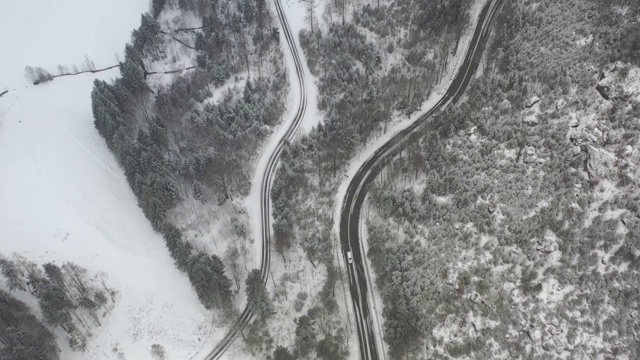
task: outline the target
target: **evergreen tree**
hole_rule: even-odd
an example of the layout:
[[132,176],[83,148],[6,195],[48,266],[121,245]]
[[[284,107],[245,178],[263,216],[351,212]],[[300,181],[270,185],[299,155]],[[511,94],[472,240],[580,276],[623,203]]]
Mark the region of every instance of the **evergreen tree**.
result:
[[252,0],[244,0],[243,2],[242,9],[244,22],[248,24],[252,24],[254,22],[255,18],[255,14],[254,1]]
[[74,306],[73,302],[68,297],[64,289],[59,286],[48,279],[44,279],[38,287],[37,296],[39,305],[44,318],[47,323],[53,326],[60,326],[67,331],[69,331],[69,326],[72,321],[71,311]]
[[181,10],[188,11],[195,11],[196,9],[196,0],[178,0],[178,4]]
[[57,360],[59,350],[56,345],[54,335],[30,313],[28,307],[22,302],[16,299],[7,292],[0,290],[0,359],[7,360]]
[[190,258],[190,265],[188,274],[191,282],[194,287],[199,298],[206,308],[211,309],[211,308],[224,309],[229,308],[232,304],[231,280],[226,276],[223,263],[218,256],[214,255],[208,256],[203,253],[198,253]]
[[128,44],[125,47],[125,60],[120,65],[121,80],[124,87],[130,92],[135,94],[146,88],[145,75],[141,66],[142,62],[137,52],[132,45]]
[[311,319],[308,315],[303,315],[297,319],[297,325],[295,333],[296,335],[296,343],[297,355],[300,357],[305,357],[313,350],[316,345],[316,336],[313,328],[313,324]]
[[152,143],[153,144],[161,149],[165,149],[169,143],[167,130],[165,126],[162,122],[159,117],[155,116],[149,123],[149,136]]
[[166,0],[152,0],[152,9],[153,17],[156,18],[157,18],[163,9],[166,3]]
[[273,360],[295,360],[296,358],[290,353],[288,349],[282,346],[277,346],[273,354]]
[[200,201],[204,204],[205,202],[205,197],[204,188],[202,184],[200,182],[196,181],[193,185],[193,198]]
[[189,269],[190,261],[193,249],[190,243],[183,241],[181,231],[174,225],[164,222],[162,229],[163,236],[167,247],[178,268],[185,271]]
[[271,302],[259,269],[253,269],[249,274],[245,282],[248,305],[253,311],[258,318],[264,318],[270,314],[272,310]]
[[92,110],[94,118],[94,125],[102,137],[106,140],[107,144],[111,147],[115,135],[117,131],[122,125],[122,114],[116,97],[114,91],[114,87],[101,80],[95,79],[91,96],[92,102]]
[[58,287],[64,290],[68,293],[69,291],[66,285],[65,281],[65,277],[60,267],[52,263],[45,263],[43,266],[46,275],[48,279],[52,282]]
[[317,346],[316,351],[318,358],[325,360],[334,360],[343,359],[344,357],[340,350],[340,342],[333,336],[329,334],[323,339],[319,341]]
[[25,291],[25,286],[24,279],[17,267],[14,261],[0,257],[0,268],[2,273],[5,277],[7,281],[10,290],[19,289]]
[[[147,13],[141,15],[141,23],[140,27],[132,32],[132,42],[133,48],[141,54],[150,54],[152,55],[156,53],[162,39],[160,26],[156,19]],[[167,0],[154,0],[154,6],[158,3],[163,2]],[[163,6],[163,4],[159,4],[157,6]]]

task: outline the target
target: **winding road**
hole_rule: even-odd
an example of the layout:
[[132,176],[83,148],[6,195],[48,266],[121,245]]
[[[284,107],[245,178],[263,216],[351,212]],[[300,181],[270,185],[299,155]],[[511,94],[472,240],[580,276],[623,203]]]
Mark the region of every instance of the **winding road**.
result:
[[[340,236],[343,255],[349,275],[350,290],[353,308],[355,314],[361,359],[378,359],[385,356],[380,332],[376,335],[368,300],[369,279],[368,272],[365,268],[363,251],[360,241],[360,217],[363,204],[367,194],[367,187],[379,173],[387,161],[391,159],[407,144],[418,139],[429,119],[434,113],[458,102],[469,84],[479,64],[486,43],[491,31],[491,25],[505,0],[489,0],[482,9],[468,49],[463,62],[447,91],[435,105],[408,127],[397,134],[382,146],[369,158],[363,164],[350,182],[342,206],[340,224]],[[354,259],[350,265],[347,259],[347,254],[350,250]]]
[[[305,114],[307,106],[307,97],[306,80],[297,47],[290,29],[280,0],[274,0],[274,2],[283,33],[294,62],[299,88],[298,108],[286,131],[278,141],[276,146],[269,156],[267,164],[262,175],[260,191],[261,232],[262,246],[261,274],[264,283],[266,283],[270,265],[271,241],[271,202],[270,193],[272,182],[284,144],[292,140]],[[253,316],[252,310],[247,305],[239,318],[227,334],[205,358],[207,360],[219,359],[225,352],[241,332],[250,322]]]

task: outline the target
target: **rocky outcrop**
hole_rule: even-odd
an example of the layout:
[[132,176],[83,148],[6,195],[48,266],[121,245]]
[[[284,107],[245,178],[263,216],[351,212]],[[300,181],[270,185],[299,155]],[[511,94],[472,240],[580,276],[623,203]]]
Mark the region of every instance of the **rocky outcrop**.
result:
[[610,101],[611,99],[610,91],[611,93],[611,91],[609,86],[605,85],[597,84],[595,88],[599,93],[605,100]]
[[552,232],[548,231],[542,239],[538,240],[537,239],[536,250],[544,254],[549,254],[557,250],[558,250],[558,238]]
[[608,101],[619,101],[623,102],[636,101],[640,101],[640,69],[629,64],[615,63],[604,68],[595,88],[602,97]]
[[526,110],[524,114],[522,122],[526,125],[533,127],[538,125],[540,121],[538,117],[540,113],[540,100],[537,96],[533,96],[525,105]]
[[532,107],[540,102],[540,99],[536,96],[534,96],[534,97],[530,99],[528,103],[526,104],[525,105],[526,108],[532,108]]
[[531,126],[531,127],[536,126],[539,124],[539,120],[537,116],[535,115],[532,115],[528,116],[523,119],[523,123],[526,125]]
[[526,146],[523,152],[523,161],[526,163],[531,163],[535,162],[537,158],[536,154],[536,150],[534,147],[530,146]]

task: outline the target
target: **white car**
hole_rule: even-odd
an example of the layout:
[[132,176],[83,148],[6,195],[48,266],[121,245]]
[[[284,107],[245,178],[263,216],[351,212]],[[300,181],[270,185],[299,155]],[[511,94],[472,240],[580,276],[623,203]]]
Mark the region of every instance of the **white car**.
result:
[[349,250],[347,253],[347,260],[349,264],[352,264],[353,263],[353,259],[352,254]]

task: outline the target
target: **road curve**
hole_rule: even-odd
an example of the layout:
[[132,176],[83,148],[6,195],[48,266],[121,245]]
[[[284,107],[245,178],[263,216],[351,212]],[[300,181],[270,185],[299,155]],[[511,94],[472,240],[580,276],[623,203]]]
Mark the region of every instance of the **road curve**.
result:
[[[306,111],[307,101],[306,80],[296,44],[290,29],[280,0],[274,0],[280,23],[283,32],[295,65],[296,74],[299,86],[299,98],[297,111],[285,134],[278,141],[276,147],[269,156],[268,162],[262,175],[260,192],[261,222],[261,236],[263,244],[262,250],[261,271],[263,281],[266,285],[270,265],[271,231],[271,205],[270,192],[273,178],[275,174],[281,152],[285,143],[292,140]],[[253,316],[252,310],[247,305],[239,318],[226,335],[205,358],[205,360],[220,359],[238,335],[250,322]]]
[[[448,105],[454,105],[459,101],[470,82],[479,64],[485,45],[490,34],[491,25],[495,17],[505,0],[489,0],[481,11],[478,22],[463,62],[451,84],[440,100],[429,110],[408,127],[397,134],[378,149],[358,170],[349,184],[342,206],[340,224],[340,237],[344,260],[349,274],[350,290],[356,321],[361,359],[380,359],[381,340],[376,339],[372,320],[367,299],[368,289],[367,279],[363,265],[364,255],[361,250],[359,225],[362,206],[367,194],[367,187],[379,173],[386,162],[392,158],[400,149],[409,143],[418,139],[428,120],[435,112],[443,109]],[[349,250],[353,255],[353,263],[349,264],[346,257]]]

